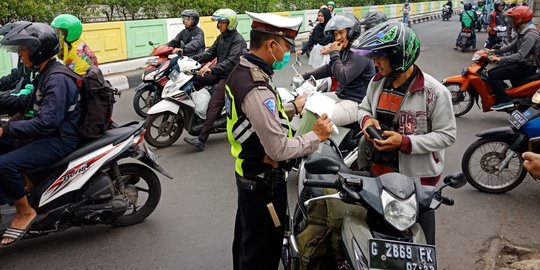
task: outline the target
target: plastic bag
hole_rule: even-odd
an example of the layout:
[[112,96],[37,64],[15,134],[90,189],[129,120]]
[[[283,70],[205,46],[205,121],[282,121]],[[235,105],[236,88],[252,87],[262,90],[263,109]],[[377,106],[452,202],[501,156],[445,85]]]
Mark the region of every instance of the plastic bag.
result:
[[195,104],[195,111],[196,115],[202,119],[206,119],[206,115],[208,107],[208,106],[211,96],[207,89],[203,88],[198,91],[194,91],[194,92],[190,94],[192,99]]

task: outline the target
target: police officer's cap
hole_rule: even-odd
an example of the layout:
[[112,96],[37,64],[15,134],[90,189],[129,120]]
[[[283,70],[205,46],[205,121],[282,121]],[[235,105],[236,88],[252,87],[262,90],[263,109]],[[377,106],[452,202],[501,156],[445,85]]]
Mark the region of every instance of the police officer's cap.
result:
[[246,11],[246,13],[252,20],[252,30],[263,32],[280,36],[292,45],[294,45],[294,40],[296,37],[304,18],[297,17],[291,18],[278,15],[270,13],[255,13]]

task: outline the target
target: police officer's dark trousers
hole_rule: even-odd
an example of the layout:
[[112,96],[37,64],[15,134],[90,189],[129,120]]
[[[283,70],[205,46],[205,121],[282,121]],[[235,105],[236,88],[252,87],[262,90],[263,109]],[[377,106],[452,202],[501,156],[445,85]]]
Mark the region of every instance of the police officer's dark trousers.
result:
[[211,128],[223,109],[225,97],[225,89],[226,79],[222,79],[216,76],[209,74],[205,74],[204,77],[197,75],[195,82],[195,87],[198,88],[204,86],[213,86],[211,91],[211,98],[209,102],[205,120],[200,135],[199,133],[198,139],[202,142],[206,142],[209,136]]
[[[76,149],[78,142],[77,138],[73,138],[67,137],[61,138],[57,136],[50,136],[32,142],[22,147],[6,153],[1,153],[0,158],[0,203],[10,203],[25,196],[24,186],[25,182],[21,173],[25,171],[47,166],[57,161],[66,156],[71,152]],[[12,139],[3,137],[0,141],[1,148],[12,143]]]
[[[238,207],[236,217],[233,247],[233,265],[235,270],[274,270],[278,269],[283,241],[284,233],[284,227],[287,222],[286,216],[287,198],[286,183],[283,177],[277,181],[271,193],[268,189],[268,185],[260,184],[263,182],[260,178],[256,180],[257,186],[250,190],[249,183],[246,183],[246,179],[236,175],[238,195]],[[267,206],[271,201],[282,225],[278,227],[275,226]]]

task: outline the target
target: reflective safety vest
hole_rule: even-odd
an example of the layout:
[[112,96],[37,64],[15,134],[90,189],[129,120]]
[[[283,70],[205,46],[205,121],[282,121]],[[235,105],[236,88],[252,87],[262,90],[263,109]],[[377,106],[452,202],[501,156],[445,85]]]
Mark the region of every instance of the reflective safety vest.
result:
[[[228,139],[231,145],[231,155],[236,158],[235,167],[235,172],[242,177],[262,176],[263,173],[272,169],[272,166],[263,162],[266,155],[259,138],[261,136],[265,136],[265,134],[258,135],[253,128],[249,120],[241,109],[241,105],[244,97],[251,91],[274,89],[265,81],[259,81],[255,82],[253,78],[253,70],[242,65],[238,65],[232,72],[230,77],[235,79],[227,82],[226,89],[225,105],[227,112],[227,131]],[[276,98],[277,108],[283,132],[289,137],[294,136],[289,121],[278,94],[274,91]]]

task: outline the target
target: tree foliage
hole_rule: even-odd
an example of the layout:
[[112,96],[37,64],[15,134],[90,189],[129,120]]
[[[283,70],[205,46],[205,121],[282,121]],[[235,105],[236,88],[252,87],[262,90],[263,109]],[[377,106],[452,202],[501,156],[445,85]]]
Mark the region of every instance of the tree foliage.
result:
[[[99,0],[0,0],[0,24],[21,20],[49,22],[56,16],[63,13],[69,13],[81,18],[85,22],[165,18],[170,17],[178,17],[181,11],[188,8],[198,10],[201,16],[211,15],[216,10],[220,8],[230,8],[240,13],[247,11],[262,12],[269,12],[312,9],[317,9],[328,1],[314,0],[239,0],[235,1],[215,0]],[[405,0],[336,0],[338,7],[345,7],[401,3]]]

